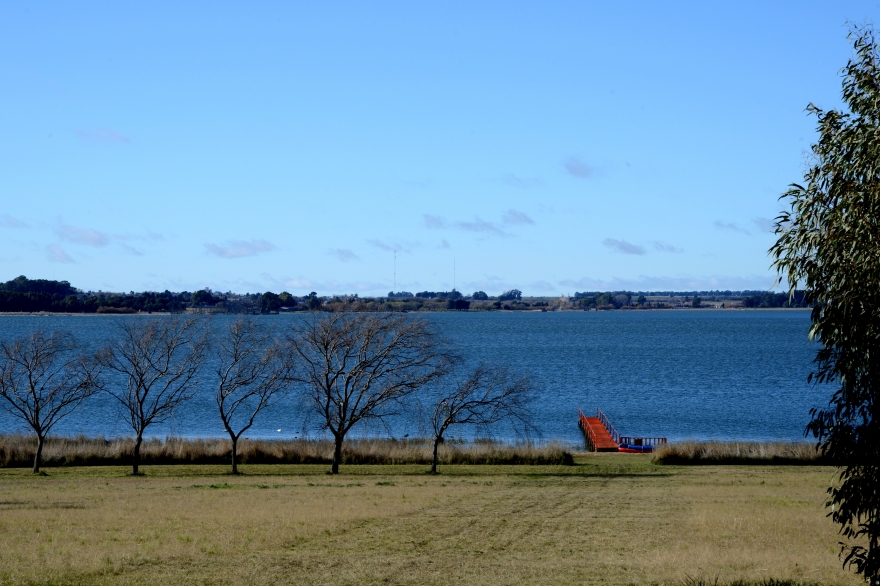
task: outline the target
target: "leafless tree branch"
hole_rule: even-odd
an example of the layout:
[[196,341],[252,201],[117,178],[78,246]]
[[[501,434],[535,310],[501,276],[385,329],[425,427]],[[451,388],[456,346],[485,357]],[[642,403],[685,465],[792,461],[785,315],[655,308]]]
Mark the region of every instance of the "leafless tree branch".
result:
[[39,473],[41,464],[41,456],[45,438],[56,423],[68,415],[97,390],[96,381],[101,369],[96,361],[78,353],[77,345],[70,335],[58,332],[46,333],[41,329],[11,343],[0,343],[0,394],[6,401],[7,412],[28,424],[37,437],[37,448],[34,460],[33,473]]
[[283,393],[291,383],[293,367],[292,354],[273,339],[272,334],[252,319],[242,318],[228,324],[225,334],[220,338],[216,350],[218,365],[216,371],[218,385],[215,396],[222,422],[232,442],[232,472],[237,475],[237,444],[242,434],[251,428],[258,414]]
[[302,367],[296,380],[304,386],[308,399],[323,425],[334,437],[335,447],[331,473],[338,473],[344,439],[353,426],[364,420],[381,419],[394,413],[394,409],[404,398],[447,373],[454,358],[447,346],[424,319],[398,314],[354,313],[342,310],[331,313],[314,314],[306,321],[293,327],[289,339],[294,352]]
[[199,318],[177,319],[162,318],[154,319],[127,318],[118,322],[117,336],[101,354],[101,362],[107,370],[118,375],[116,380],[105,383],[103,388],[119,402],[125,417],[136,436],[133,461],[133,474],[139,474],[140,448],[145,430],[151,425],[166,420],[180,404],[194,396],[197,386],[197,376],[203,364],[207,348],[207,329],[204,320]]
[[514,374],[506,368],[489,366],[480,364],[465,379],[460,381],[447,393],[440,392],[430,417],[430,422],[433,433],[433,455],[431,473],[437,473],[439,443],[443,442],[445,433],[450,427],[462,425],[489,427],[502,421],[508,421],[518,434],[529,435],[534,429],[531,405],[535,394],[535,387],[528,376]]

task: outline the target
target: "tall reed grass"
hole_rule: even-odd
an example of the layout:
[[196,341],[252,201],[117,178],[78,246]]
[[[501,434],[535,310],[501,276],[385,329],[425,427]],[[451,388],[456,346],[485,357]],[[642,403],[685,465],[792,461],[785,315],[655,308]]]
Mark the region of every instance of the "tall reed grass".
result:
[[[509,444],[484,440],[471,443],[445,442],[439,449],[440,464],[492,464],[573,465],[573,456],[560,445]],[[48,437],[43,452],[43,466],[129,465],[133,454],[133,438],[77,437]],[[328,464],[332,463],[333,443],[328,440],[255,440],[243,439],[238,443],[239,464]],[[164,439],[146,439],[141,448],[141,464],[229,464],[231,455],[231,445],[228,439],[190,439],[169,437]],[[432,444],[426,440],[352,439],[344,443],[342,464],[430,464],[432,457]],[[24,467],[32,465],[35,449],[35,439],[24,435],[0,435],[0,467]]]
[[806,442],[757,442],[735,441],[684,441],[658,446],[654,452],[653,462],[659,464],[697,465],[704,464],[750,464],[827,465],[833,464],[817,451],[815,444]]

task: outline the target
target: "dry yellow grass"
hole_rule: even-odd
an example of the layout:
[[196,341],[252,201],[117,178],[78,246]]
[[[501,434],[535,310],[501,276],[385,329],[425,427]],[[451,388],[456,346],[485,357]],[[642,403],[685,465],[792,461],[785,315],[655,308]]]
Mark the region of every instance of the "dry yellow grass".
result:
[[686,441],[660,445],[655,450],[653,459],[656,463],[673,464],[731,464],[742,463],[759,464],[763,463],[776,464],[822,464],[823,459],[815,444],[810,442],[761,442],[739,441]]
[[[445,442],[439,449],[440,465],[481,463],[504,464],[527,464],[571,463],[571,455],[561,444],[534,445],[525,443],[510,444],[485,440],[474,443]],[[78,437],[47,437],[43,452],[43,465],[47,467],[60,466],[129,464],[132,458],[134,442],[132,438],[109,439],[80,436]],[[221,464],[230,462],[231,444],[228,438],[195,439],[173,437],[146,439],[140,450],[143,464]],[[239,463],[331,463],[334,446],[333,441],[302,439],[278,440],[253,440],[245,438],[239,442],[238,455]],[[429,440],[349,439],[343,446],[343,464],[429,464],[432,459],[432,444]],[[36,439],[22,435],[0,435],[0,467],[31,467],[36,449]]]
[[578,466],[453,466],[438,476],[425,475],[425,466],[348,466],[339,477],[326,476],[326,465],[244,466],[245,476],[230,477],[222,466],[147,466],[145,477],[129,477],[123,467],[58,468],[36,477],[21,469],[0,470],[0,584],[481,584],[615,584],[682,583],[689,577],[721,581],[777,579],[829,584],[859,584],[855,577],[839,568],[836,528],[825,518],[824,495],[833,470],[826,467],[727,466],[678,467],[650,465],[650,455],[597,454],[580,456]]

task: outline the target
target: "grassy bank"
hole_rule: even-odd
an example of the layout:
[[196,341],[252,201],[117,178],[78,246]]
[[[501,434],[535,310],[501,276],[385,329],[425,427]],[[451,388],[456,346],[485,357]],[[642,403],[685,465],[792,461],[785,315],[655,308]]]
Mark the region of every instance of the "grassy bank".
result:
[[424,465],[348,466],[340,476],[326,476],[327,465],[246,465],[238,478],[227,474],[228,466],[203,465],[149,466],[144,477],[130,477],[126,467],[58,467],[36,477],[24,469],[0,469],[0,584],[438,584],[720,584],[742,583],[857,584],[857,578],[839,568],[836,531],[822,507],[830,470],[811,466],[655,466],[647,455],[587,454],[577,456],[575,466],[447,466],[439,476],[426,474]]
[[[461,464],[524,464],[539,465],[572,463],[572,455],[559,445],[510,444],[483,441],[474,443],[444,443],[439,449],[440,465]],[[71,466],[125,465],[131,462],[134,441],[130,438],[107,439],[83,437],[67,438],[49,437],[43,452],[44,467]],[[146,440],[141,449],[142,463],[147,465],[196,464],[226,464],[230,462],[231,446],[229,439],[197,439],[168,438]],[[328,464],[332,461],[333,443],[326,440],[254,440],[242,439],[239,444],[239,462],[243,464]],[[342,464],[430,464],[432,456],[431,443],[425,440],[400,441],[376,439],[372,440],[350,440],[345,443]],[[0,467],[27,467],[32,466],[36,441],[30,436],[0,435]]]
[[658,464],[697,465],[743,464],[754,465],[768,464],[773,465],[825,465],[830,464],[816,449],[815,444],[806,442],[791,442],[693,441],[666,444],[659,446],[654,453],[653,461]]

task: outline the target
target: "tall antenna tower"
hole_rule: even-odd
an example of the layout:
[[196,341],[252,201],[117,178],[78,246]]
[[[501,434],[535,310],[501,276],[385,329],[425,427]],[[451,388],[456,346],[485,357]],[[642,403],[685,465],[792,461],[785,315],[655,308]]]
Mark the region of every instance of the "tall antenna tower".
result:
[[397,289],[396,284],[396,248],[394,251],[394,260],[393,281],[393,287],[392,291],[396,293]]
[[453,291],[457,290],[456,289],[456,260],[454,256],[453,263]]

